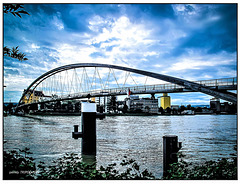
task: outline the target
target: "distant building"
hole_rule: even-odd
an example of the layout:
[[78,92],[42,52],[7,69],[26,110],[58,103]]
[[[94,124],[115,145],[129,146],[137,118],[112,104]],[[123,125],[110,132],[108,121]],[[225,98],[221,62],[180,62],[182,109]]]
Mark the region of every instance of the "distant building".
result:
[[157,99],[143,98],[140,99],[139,96],[130,96],[130,98],[126,98],[125,100],[129,110],[131,111],[138,112],[154,113],[158,113],[158,101]]
[[232,114],[237,112],[237,106],[236,104],[228,103],[229,102],[220,103],[220,99],[216,98],[212,98],[210,101],[210,108],[213,112],[218,113],[228,113]]
[[221,112],[229,112],[229,103],[227,102],[223,102],[225,103],[220,103],[221,107],[220,108]]
[[156,99],[140,99],[140,100],[143,104],[143,111],[145,112],[154,113],[158,113],[158,100]]
[[94,102],[99,106],[103,106],[104,108],[104,112],[109,112],[110,108],[111,96],[104,96],[100,97],[97,97],[91,98],[91,101]]
[[[44,95],[42,91],[38,91],[34,90],[33,92],[33,90],[29,90],[27,94],[23,97],[22,102],[25,104],[29,103],[38,102],[43,96],[44,98]],[[24,89],[24,93],[26,90],[27,89]]]
[[220,112],[221,111],[221,107],[220,100],[219,98],[214,98],[210,99],[210,109],[214,111],[215,112]]
[[160,97],[161,101],[161,106],[164,110],[168,108],[168,107],[171,108],[171,97],[166,94],[168,93],[163,93],[163,96]]

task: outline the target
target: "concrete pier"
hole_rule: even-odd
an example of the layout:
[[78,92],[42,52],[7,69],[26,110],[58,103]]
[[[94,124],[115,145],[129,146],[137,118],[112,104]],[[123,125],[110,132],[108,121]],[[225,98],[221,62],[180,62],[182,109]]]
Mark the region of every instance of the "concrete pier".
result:
[[81,116],[82,132],[78,132],[78,126],[80,125],[74,125],[74,132],[72,132],[72,137],[75,139],[82,138],[82,154],[87,155],[96,155],[96,117],[97,119],[96,110],[96,105],[97,104],[93,103],[82,102],[81,111]]
[[94,103],[82,103],[82,110],[81,114],[82,128],[83,137],[82,142],[82,153],[87,155],[91,155],[96,154],[96,104]]

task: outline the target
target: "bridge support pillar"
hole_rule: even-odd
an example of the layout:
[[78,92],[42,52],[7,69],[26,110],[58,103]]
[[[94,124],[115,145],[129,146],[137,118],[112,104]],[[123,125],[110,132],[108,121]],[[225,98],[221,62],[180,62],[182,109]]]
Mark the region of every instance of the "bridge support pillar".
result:
[[172,135],[166,135],[168,136],[163,136],[163,176],[166,176],[168,171],[170,167],[170,164],[177,163],[178,161],[177,153],[181,148],[182,147],[182,143],[180,142],[178,142],[178,136]]

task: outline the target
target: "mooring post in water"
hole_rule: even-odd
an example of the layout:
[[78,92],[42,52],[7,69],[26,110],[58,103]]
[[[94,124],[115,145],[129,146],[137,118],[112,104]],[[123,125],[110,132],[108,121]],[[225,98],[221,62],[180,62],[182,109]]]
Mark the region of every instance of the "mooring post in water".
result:
[[78,129],[79,125],[74,125],[74,132],[72,132],[72,138],[77,139],[81,137],[82,137],[82,132],[78,132]]
[[96,153],[96,104],[94,103],[82,102],[81,111],[82,130],[83,135],[82,142],[82,153],[88,155],[95,155]]
[[172,135],[165,135],[167,136],[163,136],[163,174],[165,177],[167,173],[167,169],[168,171],[170,167],[170,164],[177,163],[178,161],[177,152],[181,149],[182,145],[182,143],[180,142],[178,142],[178,136]]
[[103,119],[105,116],[105,114],[97,114],[96,111],[96,104],[94,103],[82,102],[81,105],[81,118],[82,128],[82,132],[78,132],[78,125],[74,125],[74,132],[72,132],[72,137],[75,139],[82,138],[82,154],[87,155],[95,155],[96,153],[96,118],[97,118]]

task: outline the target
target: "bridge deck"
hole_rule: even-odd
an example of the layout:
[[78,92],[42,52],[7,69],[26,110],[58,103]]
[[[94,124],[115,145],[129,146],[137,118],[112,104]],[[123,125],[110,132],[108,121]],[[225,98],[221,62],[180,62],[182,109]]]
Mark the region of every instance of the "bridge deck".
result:
[[[149,85],[142,86],[126,87],[109,89],[99,90],[90,91],[82,93],[77,93],[59,96],[57,97],[46,98],[34,103],[44,103],[56,101],[68,100],[85,98],[92,97],[106,96],[117,95],[126,95],[129,89],[131,92],[131,94],[143,94],[170,93],[191,92],[196,92],[194,91],[185,87],[176,84],[166,83],[165,84]],[[227,78],[223,79],[207,80],[198,81],[194,81],[197,83],[203,86],[205,86],[215,90],[237,90],[237,78]],[[23,106],[27,105],[28,104],[24,104]]]

